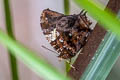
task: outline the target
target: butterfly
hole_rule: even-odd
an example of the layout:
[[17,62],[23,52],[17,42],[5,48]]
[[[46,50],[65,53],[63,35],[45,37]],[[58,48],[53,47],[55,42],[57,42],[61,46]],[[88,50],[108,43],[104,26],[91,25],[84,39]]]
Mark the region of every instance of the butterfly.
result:
[[86,14],[87,12],[83,10],[78,14],[70,15],[65,15],[61,13],[56,12],[49,9],[44,9],[42,13],[40,19],[40,23],[43,33],[48,41],[51,45],[59,54],[58,58],[65,59],[70,59],[76,55],[84,46],[86,43],[88,39],[88,37],[92,31],[92,28],[91,30],[90,25],[93,23],[87,18]]

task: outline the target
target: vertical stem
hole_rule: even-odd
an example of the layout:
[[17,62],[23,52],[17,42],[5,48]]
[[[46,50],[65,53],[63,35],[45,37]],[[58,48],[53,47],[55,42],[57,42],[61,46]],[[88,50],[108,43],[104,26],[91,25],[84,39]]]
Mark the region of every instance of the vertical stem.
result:
[[[64,12],[67,16],[70,12],[70,9],[69,4],[70,6],[69,1],[70,0],[64,0]],[[66,62],[65,61],[66,67],[66,74],[70,69],[70,64]]]
[[70,4],[69,0],[64,0],[64,12],[67,16],[69,14],[70,10]]
[[66,63],[66,74],[69,72],[70,68],[70,64],[66,62],[65,65]]
[[[4,8],[5,14],[5,18],[6,22],[5,20],[6,24],[6,28],[8,35],[14,39],[15,39],[14,34],[13,36],[12,25],[12,19],[10,10],[9,1],[10,0],[4,0]],[[9,55],[10,61],[11,70],[12,76],[12,80],[19,80],[18,77],[17,64],[16,59],[11,53],[13,53],[9,50],[8,49],[8,53],[10,53]]]

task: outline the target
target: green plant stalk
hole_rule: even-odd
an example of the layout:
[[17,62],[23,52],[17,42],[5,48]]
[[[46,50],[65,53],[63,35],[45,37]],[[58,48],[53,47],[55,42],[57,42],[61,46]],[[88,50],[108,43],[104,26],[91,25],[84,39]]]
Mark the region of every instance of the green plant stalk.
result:
[[[120,30],[119,32],[120,28],[120,22],[113,13],[112,13],[108,10],[104,11],[101,7],[103,7],[99,5],[101,4],[93,3],[92,0],[74,0],[76,3],[77,4],[80,6],[81,6],[88,11],[88,13],[92,16],[102,25],[103,25],[104,28],[109,29],[116,34],[117,34],[118,38],[120,38]],[[97,6],[98,5],[100,6]]]
[[7,47],[8,47],[8,49],[12,52],[11,54],[15,56],[28,66],[30,68],[34,71],[40,76],[47,80],[70,80],[70,78],[68,78],[63,74],[59,73],[55,68],[48,64],[42,59],[38,56],[34,55],[37,54],[24,47],[20,44],[11,38],[7,35],[5,34],[0,30],[0,42]]
[[[6,25],[6,29],[8,34],[11,38],[15,39],[14,34],[13,36],[12,25],[12,21],[10,9],[9,2],[8,0],[4,0],[4,7],[5,15]],[[12,80],[19,80],[18,76],[17,63],[15,56],[12,55],[10,50],[8,50],[8,53],[11,53],[9,55],[11,68],[12,78]]]
[[[95,79],[100,80],[105,80],[113,66],[120,55],[120,40],[116,39],[116,35],[110,32],[108,32],[105,37],[104,40],[104,42],[103,40],[99,47],[93,58],[95,60],[91,60],[91,61],[86,70],[82,76],[81,80],[97,80]],[[118,18],[120,18],[120,13],[118,13]]]
[[[116,34],[107,33],[106,38],[105,36],[104,40],[98,49],[96,53],[88,66],[86,70],[82,76],[80,80],[105,80],[110,71],[112,67],[115,63],[117,59],[120,55],[120,41],[116,39],[116,37],[120,39],[120,23],[119,21],[114,14],[113,14],[107,9],[105,12],[102,8],[102,6],[100,6],[101,5],[96,3],[96,4],[89,0],[90,1],[86,0],[75,0],[75,1],[78,5],[83,7],[84,8],[102,25],[103,25],[104,28],[109,29]],[[97,6],[98,4],[99,6]]]
[[82,76],[80,80],[105,80],[110,71],[118,58],[120,55],[120,42],[117,38],[116,40],[116,35],[112,33],[108,32],[105,37],[103,42],[102,42],[94,56],[91,61],[86,70]]
[[70,69],[71,68],[69,63],[67,62],[65,62],[66,68],[66,76],[69,71]]
[[[70,11],[70,9],[69,0],[64,0],[64,11],[65,15],[69,15]],[[70,64],[67,62],[65,62],[66,68],[66,74],[69,72],[70,68]]]
[[64,12],[67,16],[69,14],[70,10],[70,4],[69,0],[64,0]]

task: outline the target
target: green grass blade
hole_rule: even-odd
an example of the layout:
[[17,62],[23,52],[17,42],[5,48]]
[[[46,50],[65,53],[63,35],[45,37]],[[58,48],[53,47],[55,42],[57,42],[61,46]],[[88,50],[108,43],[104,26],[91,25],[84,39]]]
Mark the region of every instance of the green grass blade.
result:
[[[70,7],[69,0],[64,0],[64,13],[67,15],[69,15],[70,11]],[[67,75],[67,71],[68,73],[70,69],[70,64],[67,62],[65,62],[66,68],[66,73]]]
[[40,76],[47,80],[70,80],[69,78],[65,77],[65,75],[59,73],[55,68],[48,64],[38,56],[35,55],[35,53],[22,46],[22,45],[18,43],[14,40],[10,38],[10,37],[5,34],[0,30],[0,42],[9,48],[9,50],[13,51],[12,52],[12,55],[16,56],[18,58],[23,61],[26,65],[34,71]]
[[83,77],[79,80],[105,80],[110,71],[112,67],[116,61],[120,54],[120,42],[117,38],[116,40],[116,35],[114,34],[110,34],[112,33],[108,32],[105,37],[103,42],[102,42],[93,58],[88,66],[86,70],[82,76]]
[[67,16],[69,14],[70,10],[70,1],[68,0],[64,0],[64,12]]
[[108,10],[104,11],[101,7],[102,6],[96,6],[101,4],[93,3],[92,0],[73,0],[80,6],[81,6],[88,11],[88,14],[89,12],[91,16],[93,16],[97,21],[98,19],[98,22],[102,25],[103,25],[104,28],[109,29],[113,32],[117,34],[117,37],[118,35],[120,39],[120,22],[117,18],[116,20],[116,16],[109,11]]
[[70,67],[71,68],[69,63],[67,62],[65,62],[66,68],[66,74],[70,71]]
[[98,20],[99,23],[105,27],[103,28],[109,29],[113,32],[115,32],[111,34],[110,32],[106,34],[106,35],[103,42],[102,43],[99,47],[97,51],[87,68],[85,72],[82,76],[80,80],[105,80],[110,71],[112,67],[116,61],[120,54],[120,41],[116,39],[117,36],[117,38],[119,37],[120,39],[120,23],[119,21],[114,14],[113,14],[108,10],[104,11],[100,5],[101,4],[93,3],[92,1],[84,0],[75,0],[75,1],[78,5],[83,7],[84,8],[97,20]]
[[[5,14],[5,18],[6,22],[5,20],[6,24],[6,28],[8,35],[14,39],[15,39],[14,34],[13,36],[12,25],[12,21],[10,9],[9,2],[8,0],[4,0],[4,8]],[[18,76],[17,63],[16,58],[12,55],[11,55],[11,51],[8,50],[8,53],[10,53],[9,55],[11,68],[12,78],[12,80],[19,80]]]

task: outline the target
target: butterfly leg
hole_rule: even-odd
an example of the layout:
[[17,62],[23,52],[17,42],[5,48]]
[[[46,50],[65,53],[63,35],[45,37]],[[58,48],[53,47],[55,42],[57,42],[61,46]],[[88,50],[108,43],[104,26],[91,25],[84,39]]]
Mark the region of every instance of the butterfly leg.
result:
[[60,61],[64,60],[62,58],[58,58],[59,62]]
[[71,63],[71,57],[68,62],[68,60],[65,61],[70,65],[70,67],[75,70],[77,70],[75,68]]

